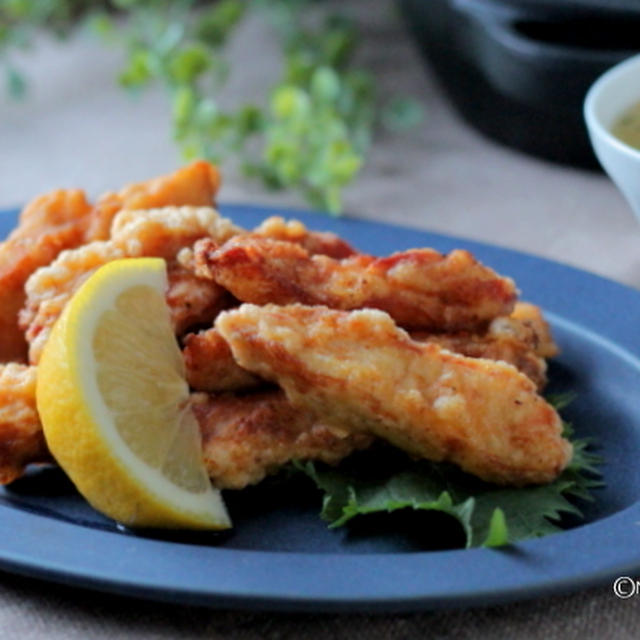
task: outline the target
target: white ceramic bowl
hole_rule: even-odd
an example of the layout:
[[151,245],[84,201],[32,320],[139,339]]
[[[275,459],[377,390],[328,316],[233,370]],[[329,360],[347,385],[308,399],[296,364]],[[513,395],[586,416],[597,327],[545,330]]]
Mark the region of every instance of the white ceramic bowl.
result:
[[640,221],[640,151],[626,144],[611,134],[610,129],[617,118],[628,108],[640,101],[640,55],[636,55],[615,66],[601,76],[591,87],[586,96],[584,104],[584,115],[591,142],[600,163],[628,201]]

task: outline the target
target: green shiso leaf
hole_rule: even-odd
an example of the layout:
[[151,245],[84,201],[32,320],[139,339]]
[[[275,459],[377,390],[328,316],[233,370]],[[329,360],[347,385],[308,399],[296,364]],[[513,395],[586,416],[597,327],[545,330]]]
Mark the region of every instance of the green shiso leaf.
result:
[[[574,454],[571,463],[555,481],[547,485],[518,488],[506,488],[486,483],[448,464],[412,460],[397,450],[382,446],[355,455],[336,468],[312,462],[296,463],[296,468],[310,477],[323,494],[321,517],[332,527],[339,527],[357,518],[375,513],[390,513],[404,509],[443,512],[453,517],[463,529],[466,547],[488,546],[493,547],[559,532],[563,514],[582,518],[581,510],[573,503],[575,499],[592,500],[591,490],[600,485],[598,466],[600,459],[588,450],[589,440],[573,439]],[[565,436],[573,431],[568,423],[565,427]]]
[[509,540],[509,534],[504,513],[499,507],[494,509],[489,525],[489,532],[482,546],[489,547],[496,547],[506,545]]

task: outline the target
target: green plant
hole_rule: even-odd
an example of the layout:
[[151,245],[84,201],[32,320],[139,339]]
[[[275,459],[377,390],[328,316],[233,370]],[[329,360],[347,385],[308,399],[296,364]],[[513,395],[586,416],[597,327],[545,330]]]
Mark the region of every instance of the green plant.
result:
[[[114,0],[110,2],[85,0],[3,0],[0,6],[0,56],[4,63],[8,90],[17,97],[25,93],[25,81],[10,59],[14,49],[29,46],[37,29],[47,28],[64,37],[78,23],[86,23],[107,43],[127,49],[127,62],[118,79],[123,87],[138,92],[156,82],[165,86],[170,98],[173,133],[185,159],[201,157],[217,162],[236,157],[246,175],[260,179],[267,187],[297,190],[314,206],[338,215],[342,208],[342,191],[360,172],[377,125],[399,130],[419,123],[422,109],[412,100],[396,97],[381,105],[372,74],[356,65],[353,56],[359,45],[357,27],[344,16],[329,13],[322,3],[311,0],[219,0],[213,3],[199,3],[194,0]],[[247,104],[232,110],[221,109],[219,99],[230,71],[225,44],[248,12],[257,12],[275,28],[282,49],[282,72],[263,104]]]

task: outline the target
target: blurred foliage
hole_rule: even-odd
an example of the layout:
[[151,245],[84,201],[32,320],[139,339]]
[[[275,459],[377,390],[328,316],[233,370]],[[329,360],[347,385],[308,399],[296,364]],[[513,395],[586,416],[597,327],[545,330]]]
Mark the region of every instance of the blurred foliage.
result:
[[[5,68],[7,90],[15,97],[22,97],[27,87],[22,74],[12,61],[14,51],[30,47],[37,32],[45,29],[63,38],[76,26],[86,25],[106,43],[126,49],[127,59],[118,81],[129,91],[140,91],[154,83],[162,83],[169,93],[174,136],[185,158],[203,157],[218,163],[230,157],[238,158],[246,175],[259,178],[269,187],[299,190],[313,206],[338,214],[342,209],[342,191],[359,173],[378,124],[397,131],[417,125],[422,117],[421,106],[411,99],[396,97],[381,105],[372,73],[357,67],[354,57],[359,45],[358,28],[344,16],[332,14],[314,0],[220,0],[210,3],[187,0],[0,0],[0,60]],[[222,109],[218,101],[231,70],[225,54],[227,42],[248,12],[256,12],[276,30],[283,55],[282,74],[262,104],[247,104],[231,110]]]

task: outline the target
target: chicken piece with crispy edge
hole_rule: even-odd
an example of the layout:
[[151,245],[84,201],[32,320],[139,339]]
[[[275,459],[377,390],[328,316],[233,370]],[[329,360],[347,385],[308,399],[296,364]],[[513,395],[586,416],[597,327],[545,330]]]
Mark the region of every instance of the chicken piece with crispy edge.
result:
[[21,212],[17,226],[5,241],[0,244],[0,362],[17,361],[26,362],[28,346],[22,331],[18,325],[18,315],[25,302],[24,286],[30,275],[38,268],[50,264],[61,251],[77,247],[93,240],[107,239],[113,217],[122,209],[145,208],[175,205],[212,206],[220,181],[217,169],[205,161],[196,161],[171,174],[128,186],[116,194],[110,193],[102,196],[94,207],[88,202],[83,191],[76,189],[61,189],[35,198]]
[[[549,357],[558,352],[540,308],[528,303],[518,302],[511,316],[495,318],[484,333],[465,333],[441,334],[418,331],[410,333],[412,339],[421,342],[434,342],[444,348],[469,357],[501,360],[513,365],[525,374],[541,389],[545,386],[547,365],[544,356]],[[183,352],[190,387],[196,391],[217,392],[250,389],[265,384],[263,380],[241,367],[235,360],[228,344],[215,327],[185,336]]]
[[410,333],[412,339],[422,342],[431,342],[451,351],[470,357],[504,361],[513,365],[531,379],[541,391],[547,383],[547,364],[544,357],[551,357],[557,354],[557,348],[553,340],[550,329],[539,308],[529,303],[517,302],[511,316],[495,318],[490,324],[486,332],[481,333],[465,332],[442,334],[418,331]]
[[515,329],[512,324],[510,328],[498,326],[494,327],[494,333],[505,333],[509,331],[514,331],[518,338],[529,342],[534,352],[541,358],[550,358],[554,357],[558,354],[559,349],[552,336],[551,329],[540,308],[533,304],[526,302],[518,302],[516,305],[510,318],[518,323]]
[[154,178],[147,181],[127,185],[117,193],[109,192],[102,195],[97,201],[90,214],[85,238],[85,242],[96,240],[105,240],[109,238],[113,219],[120,210],[155,209],[170,206],[183,206],[206,207],[215,206],[215,200],[220,184],[220,174],[216,167],[203,160],[197,160],[177,170],[171,174]]
[[456,250],[445,256],[432,249],[417,249],[400,252],[385,258],[358,255],[339,260],[322,255],[312,255],[303,247],[293,243],[248,235],[236,237],[221,247],[205,238],[194,245],[196,273],[212,279],[227,289],[239,300],[258,304],[288,304],[298,302],[309,305],[325,305],[333,309],[349,310],[369,307],[387,311],[402,327],[439,331],[476,330],[486,326],[494,317],[511,313],[518,292],[512,280],[500,276],[474,259],[468,251]]
[[26,361],[28,347],[23,334],[18,325],[18,314],[25,301],[24,285],[31,274],[41,266],[49,264],[62,250],[77,246],[84,241],[87,220],[91,207],[81,190],[58,190],[36,198],[27,205],[20,214],[18,225],[0,246],[0,361]]
[[292,242],[301,246],[311,254],[319,254],[328,256],[336,259],[340,259],[355,255],[358,253],[352,246],[339,236],[331,232],[309,231],[304,224],[297,220],[286,221],[280,216],[271,216],[263,221],[259,226],[254,229],[253,234],[276,240]]
[[[374,437],[367,434],[350,432],[325,424],[310,413],[292,407],[281,390],[270,389],[243,395],[194,393],[190,397],[190,405],[198,422],[202,438],[203,457],[209,476],[217,487],[239,489],[258,482],[292,460],[320,460],[328,464],[335,464],[356,450],[363,449],[370,445]],[[20,477],[28,464],[54,462],[47,448],[42,428],[36,409],[35,383],[36,367],[11,363],[0,367],[0,484],[6,484]]]
[[133,211],[125,210],[117,214],[113,222],[111,239],[107,241],[96,241],[72,250],[63,251],[50,265],[38,269],[28,280],[25,287],[27,297],[25,306],[20,315],[20,322],[30,343],[29,359],[32,364],[37,363],[53,324],[72,295],[95,270],[104,264],[118,258],[150,256],[161,257],[167,259],[169,286],[167,297],[174,329],[179,336],[194,325],[210,324],[218,313],[231,304],[232,298],[224,289],[212,281],[199,278],[190,270],[177,261],[176,254],[184,247],[189,247],[199,238],[206,236],[223,242],[242,230],[209,207],[167,207],[160,209]]
[[[219,285],[209,279],[197,277],[194,273],[190,248],[196,240],[205,236],[215,243],[222,244],[234,236],[246,232],[218,214],[209,207],[165,207],[160,209],[119,211],[113,220],[110,241],[97,241],[62,254],[50,265],[41,269],[28,280],[26,305],[19,318],[29,343],[29,362],[36,365],[53,323],[72,294],[99,266],[114,259],[126,257],[153,256],[166,258],[168,264],[169,287],[167,298],[176,335],[180,336],[194,326],[210,324],[219,311],[233,304],[233,297]],[[284,235],[317,251],[330,251],[340,255],[351,249],[346,243],[333,234],[311,231],[297,221],[284,222],[282,218],[273,217],[265,220],[254,233]]]
[[[218,392],[250,389],[264,385],[265,381],[243,369],[236,363],[226,342],[214,328],[188,335],[183,340],[183,353],[189,386],[197,391]],[[266,219],[248,235],[255,235],[299,244],[312,254],[321,254],[337,258],[341,258],[356,254],[356,250],[336,234],[309,230],[305,225],[297,220],[285,221],[282,217],[273,216]],[[179,260],[192,268],[193,252],[186,250],[179,255]]]
[[32,463],[53,461],[48,451],[36,407],[36,367],[12,363],[0,365],[0,484],[7,484],[22,475],[25,465]]
[[[113,221],[113,237],[108,241],[95,241],[60,254],[53,262],[32,275],[27,287],[29,298],[22,312],[22,322],[30,340],[32,361],[36,363],[52,326],[75,290],[99,267],[112,260],[129,256],[158,255],[168,259],[169,287],[167,297],[174,328],[179,335],[192,325],[211,323],[216,314],[231,303],[230,295],[214,282],[197,278],[193,273],[188,256],[179,255],[199,237],[205,234],[222,243],[231,236],[243,231],[208,208],[185,207],[165,209],[140,211],[126,210],[118,213]],[[4,453],[1,482],[9,482],[21,474],[26,464],[49,458],[36,413],[30,421],[16,420],[11,429],[9,419],[0,433],[0,448]],[[337,236],[307,230],[302,224],[295,221],[284,223],[282,219],[272,218],[264,222],[256,232],[262,234],[283,234],[314,249],[343,254],[351,250]],[[5,375],[0,381],[0,393],[10,398],[14,393],[12,378]],[[157,189],[154,197],[167,196],[167,182],[155,181]],[[35,406],[35,396],[26,392],[20,396],[24,406]],[[129,192],[139,198],[144,196],[143,185],[135,185]],[[24,368],[24,375],[31,374],[35,377],[35,367]],[[5,405],[13,407],[12,400],[6,400]],[[184,180],[189,172],[184,171],[180,174]],[[243,377],[256,378],[243,371]]]
[[483,359],[472,359],[442,349],[436,344],[414,342],[386,313],[370,309],[346,312],[317,307],[242,304],[238,309],[222,312],[214,324],[231,347],[235,359],[243,367],[281,386],[294,407],[314,413],[328,423],[356,432],[373,433],[413,455],[437,461],[449,461],[486,481],[515,486],[550,482],[566,467],[572,456],[572,445],[562,437],[562,424],[557,412],[537,393],[534,383],[510,364]]
[[263,386],[265,381],[239,366],[234,359],[229,346],[226,341],[214,327],[207,330],[186,335],[183,341],[183,348],[182,352],[185,364],[186,375],[189,386],[196,391],[209,392],[216,392],[245,390]]
[[292,460],[319,460],[329,464],[335,464],[356,450],[368,447],[373,440],[369,434],[353,433],[326,424],[310,412],[292,407],[281,390],[268,390],[243,395],[229,394],[213,395],[197,393],[191,395],[191,406],[199,424],[202,437],[203,455],[208,474],[216,486],[223,489],[240,489],[259,482],[266,476],[273,473]]

